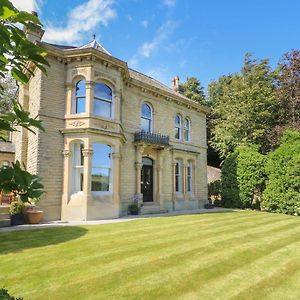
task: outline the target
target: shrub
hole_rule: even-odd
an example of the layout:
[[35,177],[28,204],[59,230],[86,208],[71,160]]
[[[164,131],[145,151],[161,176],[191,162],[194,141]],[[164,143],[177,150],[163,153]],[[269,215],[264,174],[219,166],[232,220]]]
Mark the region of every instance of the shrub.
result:
[[261,200],[262,191],[265,185],[266,176],[264,167],[266,159],[264,155],[260,154],[255,146],[239,146],[235,151],[226,158],[222,166],[222,187],[221,192],[223,205],[226,207],[247,208],[253,208],[251,207],[259,208],[259,204]]
[[0,288],[0,299],[3,300],[23,300],[23,298],[16,298],[10,295],[9,294],[7,290],[3,288]]
[[22,213],[25,206],[23,202],[21,201],[15,201],[10,204],[10,210],[9,210],[11,215],[14,215]]
[[217,181],[210,182],[208,185],[208,194],[210,200],[211,198],[212,203],[216,206],[221,206],[221,180],[215,180]]
[[266,171],[268,178],[265,191],[263,193],[262,208],[268,211],[285,213],[286,214],[300,215],[300,132],[292,131],[286,131],[283,136],[281,144],[275,151],[269,154],[266,166]]

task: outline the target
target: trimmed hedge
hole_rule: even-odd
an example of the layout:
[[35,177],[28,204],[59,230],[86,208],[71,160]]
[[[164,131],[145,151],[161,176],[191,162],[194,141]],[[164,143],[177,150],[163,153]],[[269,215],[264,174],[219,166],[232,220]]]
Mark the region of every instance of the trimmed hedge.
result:
[[266,184],[266,188],[263,193],[263,199],[261,207],[266,210],[269,211],[295,215],[300,215],[300,132],[292,131],[286,131],[283,136],[281,145],[273,152],[268,155],[268,159],[266,165],[266,172],[268,176],[268,180]]
[[259,153],[256,147],[252,146],[239,146],[235,151],[226,158],[222,166],[222,187],[221,191],[222,199],[222,203],[225,207],[238,208],[259,208],[259,205],[266,178],[265,169],[266,156]]

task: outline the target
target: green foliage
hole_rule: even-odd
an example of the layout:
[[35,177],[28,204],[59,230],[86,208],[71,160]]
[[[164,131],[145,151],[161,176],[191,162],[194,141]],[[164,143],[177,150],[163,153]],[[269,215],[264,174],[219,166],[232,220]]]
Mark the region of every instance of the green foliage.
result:
[[0,288],[0,299],[3,300],[23,300],[23,298],[16,298],[12,296],[7,292],[9,291],[3,288]]
[[19,196],[22,202],[30,202],[30,199],[39,198],[44,192],[44,187],[41,181],[41,177],[31,174],[25,170],[22,169],[19,161],[14,163],[9,167],[4,167],[0,169],[0,190],[6,193],[13,192],[14,194]]
[[263,194],[262,208],[268,211],[284,213],[287,214],[300,215],[300,132],[294,131],[286,131],[283,136],[281,145],[273,152],[269,154],[266,166],[266,170],[268,177],[266,188]]
[[139,211],[139,207],[137,203],[133,203],[128,206],[128,210],[130,213],[134,213]]
[[16,93],[17,95],[17,87],[16,82],[12,77],[8,76],[4,78],[0,78],[0,86],[1,84],[3,88],[3,92],[0,96],[0,113],[4,113],[9,111],[12,109],[13,103],[13,102],[17,100]]
[[256,147],[250,146],[239,146],[234,153],[230,154],[225,160],[222,167],[222,187],[221,192],[223,205],[226,207],[248,208],[254,205],[257,207],[261,200],[261,194],[264,187],[266,178],[264,166],[265,166],[266,157],[257,151]]
[[[28,62],[31,61],[41,70],[46,73],[45,66],[50,66],[45,58],[46,53],[44,49],[30,42],[26,37],[24,31],[20,29],[20,25],[34,30],[40,23],[37,17],[27,12],[18,10],[7,0],[0,0],[0,34],[1,38],[0,57],[0,77],[5,77],[9,74],[11,74],[13,78],[22,83],[27,83],[30,75],[34,75],[29,67]],[[3,90],[2,84],[0,86]]]
[[25,207],[24,203],[21,201],[15,201],[10,204],[10,208],[9,211],[11,215],[21,214],[23,211],[23,210]]
[[215,180],[217,181],[210,182],[208,185],[208,195],[211,196],[217,196],[221,194],[221,180]]
[[185,96],[204,105],[206,104],[205,100],[205,96],[204,89],[201,85],[200,81],[197,78],[193,77],[188,77],[186,82],[180,85],[179,87],[179,91]]
[[221,157],[224,158],[235,150],[237,146],[244,144],[254,144],[259,145],[261,149],[268,149],[268,141],[267,137],[268,133],[277,121],[276,111],[278,107],[275,92],[274,79],[275,81],[275,73],[271,71],[268,60],[263,60],[258,62],[249,55],[246,55],[243,67],[240,74],[233,74],[221,77],[209,85],[208,92],[208,102],[212,109],[212,113],[209,126],[211,130],[211,138],[210,143],[213,148],[217,150]]

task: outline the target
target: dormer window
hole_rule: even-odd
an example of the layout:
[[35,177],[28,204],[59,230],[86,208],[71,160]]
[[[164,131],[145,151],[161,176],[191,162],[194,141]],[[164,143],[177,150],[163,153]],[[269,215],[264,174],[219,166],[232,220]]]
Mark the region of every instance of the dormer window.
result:
[[97,83],[95,84],[94,93],[94,115],[110,118],[112,118],[113,108],[112,110],[113,105],[113,101],[112,90],[110,87],[103,83]]
[[149,104],[145,103],[142,104],[141,113],[141,130],[147,132],[151,132],[152,130],[152,114],[152,109]]
[[86,85],[84,80],[80,80],[76,83],[75,88],[75,96],[74,111],[76,114],[85,112],[86,100]]

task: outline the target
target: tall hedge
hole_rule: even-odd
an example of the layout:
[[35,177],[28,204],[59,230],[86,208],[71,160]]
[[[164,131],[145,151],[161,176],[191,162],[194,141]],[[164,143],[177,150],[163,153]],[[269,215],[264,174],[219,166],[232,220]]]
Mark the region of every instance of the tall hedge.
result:
[[266,156],[259,153],[256,147],[252,146],[239,146],[235,151],[226,158],[222,166],[222,188],[221,192],[222,198],[222,202],[225,207],[234,207],[238,208],[259,207],[259,205],[266,178],[265,171],[265,166]]
[[292,131],[287,131],[283,136],[281,145],[273,152],[268,155],[268,159],[266,165],[266,172],[268,176],[268,179],[265,190],[263,194],[262,208],[269,211],[296,215],[300,215],[300,132]]

